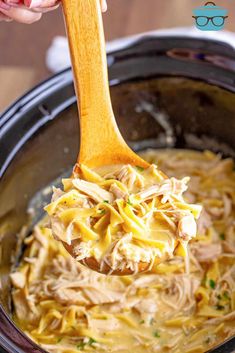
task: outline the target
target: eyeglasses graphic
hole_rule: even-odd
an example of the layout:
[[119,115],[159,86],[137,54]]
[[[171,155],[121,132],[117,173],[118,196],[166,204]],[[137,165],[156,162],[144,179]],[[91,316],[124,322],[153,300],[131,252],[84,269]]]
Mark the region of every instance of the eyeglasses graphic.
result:
[[202,31],[217,31],[223,29],[226,21],[225,21],[228,17],[228,11],[227,9],[220,6],[218,6],[213,2],[206,2],[205,5],[197,8],[193,9],[193,16],[192,16],[195,20],[195,22],[196,28]]
[[212,23],[215,27],[219,27],[224,25],[225,19],[229,16],[215,16],[211,17],[203,16],[192,16],[195,20],[198,27],[202,27],[207,26],[209,22],[213,22]]

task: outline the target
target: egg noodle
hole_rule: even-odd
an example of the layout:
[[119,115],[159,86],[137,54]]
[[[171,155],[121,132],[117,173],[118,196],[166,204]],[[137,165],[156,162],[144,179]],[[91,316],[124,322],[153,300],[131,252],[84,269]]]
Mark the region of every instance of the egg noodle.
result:
[[196,225],[195,218],[198,219],[202,206],[186,203],[182,195],[187,188],[188,176],[180,180],[173,177],[168,179],[159,171],[156,165],[152,164],[149,168],[133,167],[129,165],[105,167],[100,172],[95,172],[83,165],[79,165],[78,171],[69,179],[63,179],[64,191],[55,188],[51,202],[45,209],[50,217],[52,233],[55,239],[72,246],[73,255],[79,262],[93,257],[99,265],[99,269],[101,273],[105,265],[109,265],[110,271],[127,269],[137,274],[140,262],[148,264],[147,269],[149,270],[163,260],[173,257],[174,251],[185,256],[187,252],[187,243],[191,238],[196,236]]
[[[48,219],[45,219],[36,226],[32,234],[24,240],[26,248],[19,264],[11,274],[13,288],[12,295],[14,306],[14,319],[19,327],[34,341],[49,352],[56,353],[102,352],[119,353],[134,352],[139,353],[169,352],[174,353],[199,353],[204,352],[235,334],[235,175],[233,161],[207,151],[203,153],[190,151],[156,151],[150,150],[142,156],[151,163],[156,163],[167,175],[182,178],[185,174],[191,177],[185,196],[186,201],[195,204],[201,204],[203,209],[197,223],[197,235],[189,244],[189,273],[185,272],[184,258],[177,255],[152,269],[152,273],[138,274],[131,276],[106,276],[90,270],[73,259],[64,248],[62,244],[54,239],[48,225]],[[111,209],[111,202],[106,203],[98,202],[97,212],[105,210],[106,214],[100,215],[100,219],[107,215],[118,221],[118,216]],[[70,188],[71,181],[66,181],[64,186]],[[135,199],[130,199],[131,204],[136,205]],[[141,179],[141,171],[135,177]]]

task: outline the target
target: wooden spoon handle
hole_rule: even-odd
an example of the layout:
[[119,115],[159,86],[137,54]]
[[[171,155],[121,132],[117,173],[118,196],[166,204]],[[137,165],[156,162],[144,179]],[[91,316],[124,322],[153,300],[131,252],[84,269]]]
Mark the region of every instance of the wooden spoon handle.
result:
[[99,0],[63,0],[63,7],[66,23],[74,74],[75,88],[77,94],[79,106],[81,138],[79,161],[83,163],[87,163],[87,157],[94,155],[94,151],[99,152],[101,143],[105,146],[110,145],[109,135],[110,129],[116,129],[116,123],[113,116],[109,91],[105,44],[103,29],[101,12]]
[[119,131],[113,114],[109,90],[106,55],[104,34],[100,4],[100,0],[62,0],[69,42],[73,70],[74,74],[75,88],[79,104],[80,122],[80,145],[79,162],[87,165],[93,167],[110,164],[135,163],[148,165],[147,163],[141,160],[126,144]]

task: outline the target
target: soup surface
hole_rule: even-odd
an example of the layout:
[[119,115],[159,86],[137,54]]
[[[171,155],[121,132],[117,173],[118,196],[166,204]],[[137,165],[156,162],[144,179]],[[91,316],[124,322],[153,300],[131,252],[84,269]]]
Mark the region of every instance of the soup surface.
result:
[[62,245],[53,238],[46,219],[36,226],[32,235],[25,239],[26,248],[20,263],[11,275],[13,287],[12,294],[15,309],[14,318],[19,327],[33,340],[49,352],[58,353],[99,352],[116,352],[125,353],[133,351],[137,353],[151,352],[196,353],[204,352],[235,334],[235,177],[234,164],[231,159],[224,159],[208,151],[202,153],[190,151],[164,150],[144,152],[143,157],[151,163],[157,164],[167,175],[181,178],[186,175],[191,177],[185,196],[186,202],[200,204],[204,207],[197,224],[197,235],[189,244],[189,268],[186,272],[184,260],[180,255],[158,265],[153,273],[119,277],[102,275],[88,269],[77,262],[69,255]]

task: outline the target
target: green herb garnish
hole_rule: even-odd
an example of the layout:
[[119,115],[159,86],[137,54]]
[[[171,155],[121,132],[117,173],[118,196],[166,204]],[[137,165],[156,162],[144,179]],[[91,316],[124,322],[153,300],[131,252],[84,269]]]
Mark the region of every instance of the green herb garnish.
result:
[[82,341],[81,342],[76,345],[78,346],[76,346],[78,350],[83,350],[86,344]]
[[143,172],[144,170],[144,168],[140,166],[135,166],[136,168],[139,172]]
[[106,210],[104,209],[100,210],[99,209],[99,213],[102,215],[104,215],[106,212]]
[[103,202],[109,204],[109,201],[107,200],[103,200]]
[[159,338],[160,336],[159,332],[158,331],[154,331],[153,334],[154,337]]
[[91,338],[89,338],[89,340],[87,344],[90,346],[97,342],[95,339]]
[[216,284],[214,280],[212,279],[210,279],[209,282],[210,287],[213,289],[215,289]]
[[140,324],[144,324],[145,322],[145,320],[141,320],[140,323]]
[[96,340],[90,337],[88,341],[89,342],[84,343],[86,342],[82,341],[78,344],[77,345],[77,349],[80,350],[84,350],[85,346],[88,345],[86,346],[91,346],[98,341],[96,341]]
[[222,232],[219,236],[221,240],[225,240],[225,234],[223,233]]
[[229,292],[225,291],[223,294],[224,299],[230,300],[228,299],[230,299]]
[[128,198],[127,203],[128,205],[133,206],[133,205],[130,200],[130,198]]
[[63,337],[59,337],[57,341],[57,343],[60,343],[62,341]]

